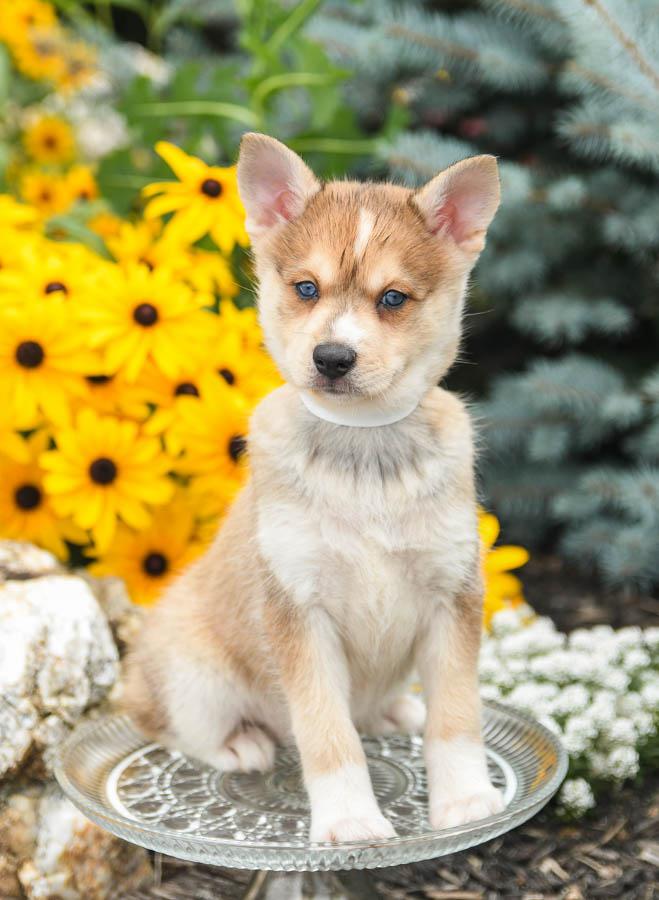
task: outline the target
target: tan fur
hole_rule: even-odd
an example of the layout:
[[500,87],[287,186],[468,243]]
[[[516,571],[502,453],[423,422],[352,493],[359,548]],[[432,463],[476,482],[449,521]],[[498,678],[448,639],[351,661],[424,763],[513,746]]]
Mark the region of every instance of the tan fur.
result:
[[[252,418],[249,441],[251,477],[208,552],[169,589],[130,654],[125,704],[144,730],[219,768],[264,768],[272,762],[272,740],[296,740],[312,806],[312,839],[349,840],[390,836],[392,830],[376,806],[357,729],[372,733],[422,728],[423,708],[403,693],[417,664],[428,701],[427,746],[433,823],[470,819],[500,802],[487,779],[480,735],[476,666],[480,634],[481,601],[471,425],[461,400],[435,386],[456,357],[466,283],[499,194],[492,158],[463,161],[416,193],[397,186],[343,182],[321,185],[298,157],[269,137],[250,135],[243,141],[238,175],[261,284],[259,308],[267,344],[288,382],[260,403]],[[331,424],[309,413],[299,393],[308,392],[339,411],[415,409],[395,424],[369,428]],[[317,371],[311,354],[318,343],[337,340],[336,334],[356,350],[356,364],[344,378],[331,383]],[[307,279],[318,285],[320,297],[310,302],[300,300],[294,284]],[[400,309],[386,309],[379,300],[391,288],[409,297]],[[469,759],[463,784],[458,773],[461,752]],[[447,788],[441,772],[458,771]]]

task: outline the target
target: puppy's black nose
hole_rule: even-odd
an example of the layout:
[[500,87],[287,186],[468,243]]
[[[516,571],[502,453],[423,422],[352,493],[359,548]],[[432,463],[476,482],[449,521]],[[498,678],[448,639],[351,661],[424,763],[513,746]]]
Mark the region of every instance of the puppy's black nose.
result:
[[356,352],[351,348],[345,345],[337,343],[324,343],[316,346],[313,352],[313,359],[317,369],[320,374],[332,380],[342,377],[354,366],[356,359]]

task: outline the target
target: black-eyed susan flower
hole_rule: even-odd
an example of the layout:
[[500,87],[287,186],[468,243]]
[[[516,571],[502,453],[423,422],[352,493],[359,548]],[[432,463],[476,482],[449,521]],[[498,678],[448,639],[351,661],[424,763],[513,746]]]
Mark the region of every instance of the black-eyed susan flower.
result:
[[156,150],[170,167],[180,181],[174,182],[162,182],[151,184],[143,189],[144,196],[150,198],[144,211],[145,219],[157,218],[170,213],[174,214],[166,229],[169,236],[180,243],[191,244],[208,233],[220,249],[227,254],[231,252],[236,243],[247,247],[248,239],[244,225],[244,210],[238,194],[235,166],[225,167],[209,166],[201,160],[187,154],[175,145],[162,141],[156,144]]
[[236,331],[227,329],[218,322],[218,338],[213,344],[211,362],[216,371],[234,391],[239,392],[251,406],[283,382],[271,358],[262,350],[244,350],[244,336]]
[[8,405],[0,403],[0,453],[14,462],[25,463],[29,461],[29,453],[27,445],[24,438],[16,431],[16,424],[13,417],[12,411]]
[[509,545],[494,547],[500,532],[499,520],[492,514],[481,511],[479,515],[479,533],[481,541],[483,557],[482,563],[485,582],[484,613],[484,624],[488,626],[494,614],[505,608],[517,606],[524,602],[523,587],[521,581],[515,576],[510,574],[510,570],[520,568],[529,560],[529,553],[521,546]]
[[18,202],[14,198],[7,194],[0,194],[0,227],[22,229],[35,227],[38,224],[39,216],[36,210],[32,207],[26,204]]
[[39,461],[45,470],[44,485],[58,514],[71,517],[79,527],[90,531],[99,552],[105,552],[115,535],[118,519],[137,530],[147,528],[151,520],[151,508],[169,502],[174,492],[174,483],[168,476],[171,460],[163,453],[159,440],[141,435],[137,423],[108,416],[100,416],[92,409],[83,409],[76,416],[74,426],[55,432],[56,449],[44,452]]
[[44,217],[48,217],[62,212],[71,206],[71,197],[62,178],[44,171],[36,170],[28,170],[20,177],[20,190],[22,198]]
[[219,334],[239,334],[241,347],[247,352],[262,350],[263,342],[262,332],[258,320],[258,315],[255,307],[238,308],[233,301],[227,299],[220,302],[219,317]]
[[125,526],[120,526],[109,548],[98,561],[91,566],[91,572],[96,575],[112,575],[121,577],[125,582],[131,599],[137,604],[152,604],[168,583],[202,552],[204,546],[195,536],[195,519],[188,503],[180,496],[156,512],[150,525],[145,529],[138,532]]
[[37,461],[48,445],[49,438],[47,432],[37,432],[24,441],[27,458],[21,463],[0,454],[0,534],[6,538],[29,541],[43,547],[62,559],[67,559],[68,551],[65,540],[84,546],[88,541],[87,534],[69,519],[60,517],[55,511],[51,500],[44,489],[43,481],[44,471]]
[[111,375],[97,373],[84,376],[88,392],[75,405],[77,409],[88,407],[102,414],[125,417],[138,422],[145,422],[150,414],[151,410],[143,395],[136,384],[127,382],[121,373]]
[[87,227],[105,241],[111,237],[117,236],[120,232],[123,221],[120,217],[110,212],[106,211],[94,214],[87,222]]
[[57,26],[57,18],[52,4],[38,0],[4,0],[0,22],[0,40],[12,46],[24,43],[35,30],[49,31]]
[[152,361],[168,376],[176,378],[186,360],[204,356],[209,338],[209,325],[213,314],[204,309],[211,299],[192,290],[189,286],[174,278],[170,270],[162,268],[151,271],[145,266],[132,265],[122,269],[116,268],[105,284],[106,295],[103,303],[90,304],[81,311],[82,318],[90,326],[90,343],[103,351],[106,372],[111,373],[121,369],[129,383],[136,380],[147,361]]
[[213,474],[226,480],[227,484],[240,484],[244,481],[246,441],[249,407],[241,396],[232,391],[221,377],[213,374],[203,380],[200,397],[180,397],[176,410],[176,417],[166,436],[166,442],[174,441],[173,449],[184,448],[184,454],[177,462],[177,471],[187,474],[202,475]]
[[86,165],[78,164],[70,168],[66,174],[65,181],[68,194],[73,202],[89,202],[98,198],[99,194],[98,186],[91,167]]
[[19,307],[0,308],[0,403],[10,408],[15,428],[28,429],[35,427],[43,417],[58,425],[67,424],[70,418],[71,402],[74,397],[84,395],[85,387],[82,376],[96,364],[95,356],[87,348],[86,334],[79,328],[75,328],[67,306],[27,303]]
[[[84,303],[102,303],[104,298],[103,276],[108,274],[108,264],[82,245],[72,243],[59,245],[46,239],[27,242],[21,241],[22,253],[0,268],[0,306],[17,305],[21,306],[30,302],[66,302],[79,307]],[[0,248],[0,259],[3,254]]]
[[73,130],[67,121],[58,116],[45,114],[27,126],[23,134],[23,143],[26,151],[31,158],[38,163],[49,164],[63,164],[72,160],[75,153],[75,139]]

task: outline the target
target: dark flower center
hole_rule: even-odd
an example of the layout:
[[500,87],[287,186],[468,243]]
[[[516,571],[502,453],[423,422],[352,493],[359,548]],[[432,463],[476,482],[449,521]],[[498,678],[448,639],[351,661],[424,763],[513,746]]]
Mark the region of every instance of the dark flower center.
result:
[[180,396],[184,395],[193,396],[199,396],[199,391],[197,387],[193,383],[189,382],[184,382],[177,385],[174,392],[175,396]]
[[211,198],[216,198],[220,196],[222,192],[222,185],[215,179],[210,178],[204,180],[201,185],[201,192]]
[[118,474],[118,470],[116,465],[110,458],[102,457],[93,461],[89,468],[89,475],[94,482],[100,485],[107,485],[112,483],[116,478]]
[[246,451],[247,445],[246,439],[242,436],[237,435],[231,438],[228,444],[229,455],[234,462],[238,461],[242,454]]
[[102,385],[106,384],[112,380],[113,376],[107,375],[91,375],[86,377],[87,382],[93,385]]
[[56,292],[62,292],[66,294],[68,293],[68,289],[62,282],[56,281],[51,282],[47,283],[44,289],[44,293],[48,294]]
[[20,509],[28,511],[34,509],[40,505],[42,497],[41,490],[37,486],[30,484],[24,484],[16,489],[14,496],[16,504]]
[[36,341],[29,340],[20,343],[16,348],[15,357],[17,362],[22,366],[26,368],[36,368],[44,361],[44,352],[42,346]]
[[144,327],[152,327],[158,320],[158,311],[153,304],[147,302],[139,304],[134,310],[133,315],[134,320],[140,325]]
[[143,560],[142,564],[144,572],[150,576],[157,577],[164,575],[169,567],[169,563],[167,559],[162,553],[156,552],[150,552]]
[[227,368],[223,368],[219,370],[219,373],[229,385],[233,385],[235,382],[235,376],[231,370]]

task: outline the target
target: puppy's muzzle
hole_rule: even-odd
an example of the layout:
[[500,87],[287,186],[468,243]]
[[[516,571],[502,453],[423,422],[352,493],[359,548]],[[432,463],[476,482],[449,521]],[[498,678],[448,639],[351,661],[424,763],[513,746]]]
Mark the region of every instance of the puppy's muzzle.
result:
[[356,362],[357,354],[353,349],[346,345],[338,343],[323,343],[316,346],[313,352],[313,360],[317,370],[320,374],[331,380],[335,380],[344,376],[352,369]]

